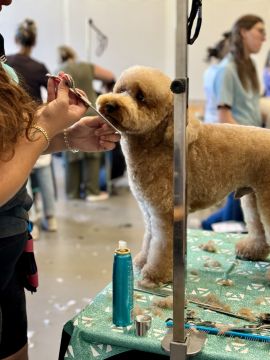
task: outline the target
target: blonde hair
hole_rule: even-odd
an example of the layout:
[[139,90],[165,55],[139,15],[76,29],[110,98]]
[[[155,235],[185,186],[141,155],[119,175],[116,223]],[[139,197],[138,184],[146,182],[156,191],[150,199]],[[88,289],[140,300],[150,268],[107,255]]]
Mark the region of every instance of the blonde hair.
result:
[[66,62],[68,60],[75,60],[77,56],[76,53],[71,47],[63,45],[58,47],[59,58],[61,63]]

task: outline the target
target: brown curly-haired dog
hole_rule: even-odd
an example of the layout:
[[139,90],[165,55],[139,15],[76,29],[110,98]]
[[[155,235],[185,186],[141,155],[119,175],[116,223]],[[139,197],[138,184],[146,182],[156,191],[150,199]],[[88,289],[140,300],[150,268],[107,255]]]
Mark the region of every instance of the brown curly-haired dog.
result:
[[[131,189],[143,213],[145,224],[145,233],[141,252],[135,258],[135,264],[142,269],[143,278],[147,284],[172,281],[172,253],[173,203],[172,199],[173,153],[173,96],[170,90],[171,80],[157,69],[137,66],[124,71],[115,85],[113,93],[102,95],[98,98],[97,104],[99,109],[121,132],[121,144],[126,160]],[[235,191],[239,197],[243,196],[242,204],[249,235],[237,244],[237,255],[252,260],[261,260],[266,258],[270,250],[270,130],[246,126],[223,124],[204,124],[195,119],[190,119],[187,128],[188,162],[188,211],[193,211],[209,207],[225,198],[230,192]]]

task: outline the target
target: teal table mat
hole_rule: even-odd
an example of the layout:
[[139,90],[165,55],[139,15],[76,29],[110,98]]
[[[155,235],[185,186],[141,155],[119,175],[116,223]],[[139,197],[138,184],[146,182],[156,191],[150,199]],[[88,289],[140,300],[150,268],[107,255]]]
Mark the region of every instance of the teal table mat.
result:
[[[228,304],[233,312],[237,312],[241,309],[246,308],[251,309],[255,315],[270,312],[270,288],[265,278],[265,273],[270,267],[270,261],[260,262],[243,261],[239,260],[228,277],[233,281],[233,286],[222,286],[217,283],[235,260],[235,243],[244,235],[215,233],[198,230],[188,230],[187,272],[186,287],[186,297],[202,300],[213,294],[224,304]],[[159,297],[152,294],[135,291],[135,308],[144,309],[144,312],[149,314],[153,317],[152,326],[147,337],[136,337],[132,326],[124,330],[116,327],[112,323],[112,296],[111,283],[105,289],[96,296],[93,302],[72,319],[65,324],[64,330],[72,336],[64,359],[86,360],[91,359],[105,359],[122,352],[130,350],[137,350],[166,355],[161,346],[161,341],[166,333],[165,319],[173,316],[171,310],[163,309],[157,316],[153,306],[153,301]],[[196,360],[207,360],[246,359],[250,360],[270,358],[270,343],[257,342],[223,336],[207,335],[207,340],[202,352],[195,356]],[[199,308],[195,305],[190,304],[187,309],[194,309],[197,315],[204,321],[210,320],[225,324],[243,325],[245,321],[240,320]],[[200,245],[208,242],[211,239],[218,250],[214,253],[210,253],[201,249]],[[219,266],[213,267],[206,266],[214,261]],[[167,293],[171,292],[169,287]]]

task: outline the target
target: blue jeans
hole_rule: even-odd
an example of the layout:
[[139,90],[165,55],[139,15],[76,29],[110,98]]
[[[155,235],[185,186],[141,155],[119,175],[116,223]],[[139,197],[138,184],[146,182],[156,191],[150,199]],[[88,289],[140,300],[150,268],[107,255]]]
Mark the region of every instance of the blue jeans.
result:
[[236,221],[243,221],[243,215],[239,199],[235,199],[234,197],[234,193],[232,193],[227,197],[227,201],[223,208],[222,208],[213,214],[208,217],[207,219],[203,220],[201,225],[204,230],[213,230],[212,228],[212,224],[220,222],[233,220]]
[[43,207],[44,216],[46,217],[50,217],[55,216],[55,201],[54,192],[53,177],[51,165],[32,169],[37,178],[38,186],[39,190],[41,194]]

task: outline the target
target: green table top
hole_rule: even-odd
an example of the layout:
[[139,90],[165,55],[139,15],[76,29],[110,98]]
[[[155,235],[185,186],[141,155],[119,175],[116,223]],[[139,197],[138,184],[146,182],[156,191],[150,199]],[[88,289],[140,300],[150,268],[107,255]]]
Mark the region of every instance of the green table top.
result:
[[[244,235],[225,234],[195,230],[188,230],[187,270],[186,291],[187,298],[196,298],[203,301],[209,294],[215,294],[223,304],[228,304],[233,312],[237,312],[243,308],[250,308],[255,314],[270,312],[270,288],[265,278],[265,271],[270,268],[270,262],[239,261],[228,277],[233,281],[233,285],[228,287],[218,285],[217,281],[221,278],[235,260],[234,251],[235,242]],[[161,341],[166,333],[165,319],[172,316],[171,310],[163,310],[159,316],[153,314],[153,300],[158,297],[151,294],[135,291],[135,305],[153,317],[152,326],[147,337],[136,337],[132,326],[125,330],[112,325],[112,297],[111,284],[109,284],[88,306],[66,324],[64,330],[72,336],[64,359],[86,360],[91,359],[105,359],[122,352],[133,349],[166,355],[161,346]],[[212,335],[207,335],[207,341],[202,351],[194,358],[201,360],[250,359],[248,360],[270,358],[270,343],[244,340],[243,339]],[[246,322],[199,308],[195,305],[189,305],[188,309],[193,308],[202,320],[209,320],[227,324],[242,325]],[[217,247],[217,253],[210,253],[202,250],[199,245],[205,243],[211,239]],[[215,260],[221,265],[217,267],[206,267],[204,263]]]

